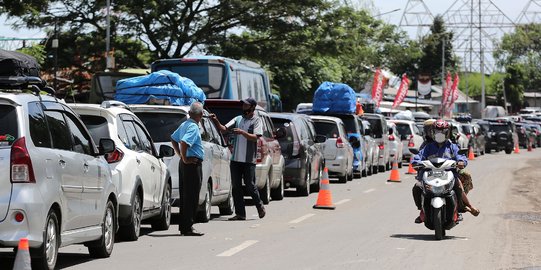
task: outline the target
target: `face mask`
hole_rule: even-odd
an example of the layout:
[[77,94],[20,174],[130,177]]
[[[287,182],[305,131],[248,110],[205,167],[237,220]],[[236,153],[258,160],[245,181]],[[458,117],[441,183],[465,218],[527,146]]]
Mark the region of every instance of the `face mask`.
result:
[[446,139],[446,138],[445,134],[441,133],[436,133],[434,137],[434,140],[439,143],[443,143]]
[[248,110],[243,110],[243,114],[246,116],[250,114],[252,111],[252,109],[246,109]]

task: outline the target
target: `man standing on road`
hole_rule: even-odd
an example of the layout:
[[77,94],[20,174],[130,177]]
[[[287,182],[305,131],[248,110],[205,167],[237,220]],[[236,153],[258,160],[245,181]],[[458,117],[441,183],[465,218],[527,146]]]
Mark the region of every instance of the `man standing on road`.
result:
[[181,208],[181,217],[179,227],[181,235],[186,236],[201,236],[205,233],[198,232],[193,228],[194,220],[197,210],[202,180],[202,163],[204,156],[204,151],[201,140],[198,124],[202,118],[203,114],[203,105],[197,101],[191,104],[189,111],[189,119],[182,123],[179,127],[171,136],[171,142],[176,154],[180,156],[179,169],[179,186],[181,190],[182,203]]
[[263,132],[261,119],[255,115],[255,109],[257,105],[256,100],[250,97],[241,101],[243,111],[243,115],[234,118],[224,126],[219,121],[214,114],[209,115],[221,132],[225,132],[230,128],[235,135],[232,157],[230,168],[233,187],[233,195],[236,215],[228,220],[246,220],[246,214],[242,181],[244,178],[244,183],[255,204],[258,211],[259,218],[263,218],[266,213],[261,199],[255,183],[255,173],[257,146],[257,141]]

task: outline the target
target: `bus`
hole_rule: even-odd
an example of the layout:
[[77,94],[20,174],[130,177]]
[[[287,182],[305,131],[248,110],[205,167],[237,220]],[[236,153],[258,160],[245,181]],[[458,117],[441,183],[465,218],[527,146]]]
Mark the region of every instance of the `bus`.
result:
[[265,70],[259,64],[245,60],[236,60],[218,56],[198,56],[190,58],[168,59],[157,60],[151,64],[151,71],[168,70],[190,79],[205,92],[207,98],[212,99],[231,99],[240,100],[248,97],[252,97],[257,100],[259,105],[268,111],[280,111],[281,103],[278,96],[271,93],[269,78]]

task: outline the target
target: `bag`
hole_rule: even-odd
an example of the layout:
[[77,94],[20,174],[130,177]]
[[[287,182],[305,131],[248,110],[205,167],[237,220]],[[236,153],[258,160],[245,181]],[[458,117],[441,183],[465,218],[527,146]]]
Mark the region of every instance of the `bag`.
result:
[[314,94],[312,111],[316,113],[341,113],[348,114],[355,113],[356,105],[356,95],[354,91],[351,87],[346,84],[338,83],[327,82],[323,82],[318,88]]
[[40,66],[35,58],[31,56],[18,52],[12,51],[8,51],[0,49],[0,76],[26,76],[39,77]]
[[128,78],[117,81],[116,87],[115,100],[121,101],[127,104],[167,104],[180,106],[185,105],[190,105],[195,101],[204,102],[206,97],[202,89],[196,86],[191,79],[183,77],[176,73],[166,70],[160,70],[147,75]]

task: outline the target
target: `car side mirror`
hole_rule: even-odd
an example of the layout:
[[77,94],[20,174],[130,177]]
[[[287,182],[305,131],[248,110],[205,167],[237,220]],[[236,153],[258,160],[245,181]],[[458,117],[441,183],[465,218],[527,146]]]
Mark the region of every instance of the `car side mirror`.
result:
[[324,143],[327,139],[327,137],[323,135],[316,135],[315,138],[315,142],[318,143]]
[[283,138],[286,137],[287,132],[286,131],[284,128],[280,127],[281,128],[277,128],[274,133],[274,138],[277,139]]
[[360,142],[358,138],[354,136],[351,136],[349,139],[349,141],[350,143],[353,148],[357,148],[360,147]]
[[171,157],[175,155],[174,149],[170,146],[166,145],[161,145],[159,149],[159,158],[167,157]]
[[113,140],[108,138],[102,138],[101,140],[100,138],[98,150],[99,150],[99,155],[103,155],[114,152],[115,150],[115,144]]

